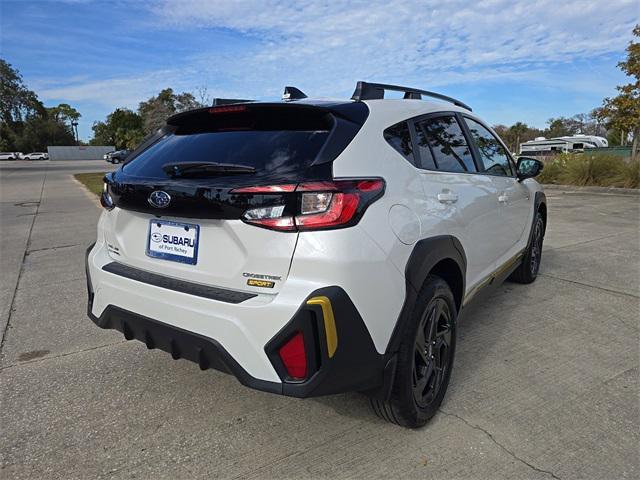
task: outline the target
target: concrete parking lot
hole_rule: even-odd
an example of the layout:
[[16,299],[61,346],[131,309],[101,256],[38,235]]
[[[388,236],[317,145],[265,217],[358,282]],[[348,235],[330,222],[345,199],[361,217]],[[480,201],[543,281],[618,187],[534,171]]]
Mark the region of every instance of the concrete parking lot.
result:
[[469,310],[460,324],[457,356],[452,382],[440,412],[424,429],[412,431],[384,423],[373,415],[364,396],[353,394],[302,400],[253,391],[240,385],[233,377],[211,371],[201,372],[194,363],[172,360],[169,355],[123,339],[119,333],[99,330],[87,317],[83,251],[94,239],[99,207],[72,178],[72,172],[106,170],[105,162],[3,162],[0,166],[0,330],[3,334],[0,357],[0,478],[179,477],[304,478],[332,477],[381,478],[639,478],[640,413],[639,408],[640,232],[640,196],[610,195],[554,190],[547,192],[550,219],[540,278],[530,287],[506,282],[489,299]]

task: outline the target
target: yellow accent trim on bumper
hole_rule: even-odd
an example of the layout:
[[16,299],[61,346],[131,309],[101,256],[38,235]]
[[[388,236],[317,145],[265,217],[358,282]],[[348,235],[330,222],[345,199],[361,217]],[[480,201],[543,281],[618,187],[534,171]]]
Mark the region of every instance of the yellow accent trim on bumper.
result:
[[331,303],[328,297],[321,296],[311,298],[307,302],[308,305],[320,305],[322,310],[326,336],[328,353],[329,358],[332,358],[338,346],[338,340],[335,320]]

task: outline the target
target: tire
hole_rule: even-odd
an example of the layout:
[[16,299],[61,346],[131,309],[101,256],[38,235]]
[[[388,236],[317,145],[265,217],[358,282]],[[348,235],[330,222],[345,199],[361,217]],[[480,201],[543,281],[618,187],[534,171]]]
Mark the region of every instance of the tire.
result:
[[423,427],[436,413],[445,395],[449,383],[455,353],[457,312],[453,295],[449,286],[441,277],[429,275],[420,292],[410,319],[405,326],[398,352],[396,371],[390,397],[387,401],[371,398],[371,405],[376,414],[387,421],[409,428]]
[[533,228],[530,241],[527,247],[521,265],[510,275],[509,280],[523,284],[531,284],[537,277],[540,266],[545,227],[543,218],[538,210],[533,223]]

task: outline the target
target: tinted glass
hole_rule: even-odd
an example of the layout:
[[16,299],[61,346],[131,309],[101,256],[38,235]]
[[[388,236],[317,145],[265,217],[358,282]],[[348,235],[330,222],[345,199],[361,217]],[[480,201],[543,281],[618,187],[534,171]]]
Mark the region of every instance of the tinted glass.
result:
[[495,175],[504,176],[513,176],[513,173],[508,155],[505,149],[496,137],[486,128],[473,120],[466,118],[466,122],[470,131],[473,140],[479,152],[485,168],[485,172]]
[[125,165],[122,170],[128,175],[155,178],[167,177],[161,166],[167,163],[182,162],[213,162],[254,167],[257,173],[252,178],[258,177],[262,174],[276,174],[283,177],[299,172],[309,167],[328,137],[328,131],[261,131],[220,131],[182,134],[178,133],[168,134]]
[[459,124],[454,116],[442,116],[444,117],[430,118],[419,123],[424,132],[431,147],[437,169],[441,171],[456,172],[475,172],[476,170],[471,152]]
[[401,122],[388,128],[384,132],[384,137],[387,142],[407,160],[411,163],[415,165],[415,162],[410,133],[406,122]]
[[418,149],[419,153],[420,163],[419,168],[430,170],[436,170],[436,167],[432,151],[429,145],[426,135],[418,122],[415,125]]

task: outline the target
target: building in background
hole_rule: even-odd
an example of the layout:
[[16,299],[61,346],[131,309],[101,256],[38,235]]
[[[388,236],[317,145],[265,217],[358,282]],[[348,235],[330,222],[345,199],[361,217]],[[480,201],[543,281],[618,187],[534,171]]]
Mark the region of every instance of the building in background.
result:
[[115,150],[115,146],[49,146],[47,148],[50,160],[103,160],[104,155],[107,153]]

